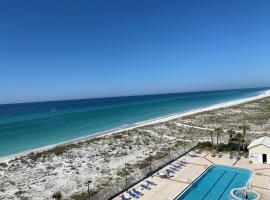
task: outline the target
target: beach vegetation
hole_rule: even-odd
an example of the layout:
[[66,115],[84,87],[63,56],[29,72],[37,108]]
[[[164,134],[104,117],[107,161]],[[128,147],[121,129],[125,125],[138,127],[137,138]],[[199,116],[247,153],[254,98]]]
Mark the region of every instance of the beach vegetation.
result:
[[220,128],[215,128],[214,130],[216,134],[216,151],[219,152],[219,140],[220,136],[223,132],[224,131]]
[[17,197],[20,197],[24,192],[25,194],[25,191],[19,190],[18,191],[14,193]]
[[0,167],[5,168],[8,166],[5,162],[1,162],[3,163],[0,163]]
[[229,137],[227,146],[228,152],[230,150],[230,146],[232,142],[232,140],[236,133],[234,130],[230,129],[226,131],[228,132],[227,133]]
[[184,137],[184,141],[180,140],[177,140],[174,146],[177,148],[178,147],[182,147],[184,143],[185,146],[185,139]]
[[119,169],[117,172],[117,176],[121,177],[125,177],[126,173],[125,169]]
[[123,135],[118,133],[119,134],[114,134],[113,137],[115,139],[122,139],[123,137]]
[[[239,105],[238,108],[225,108],[197,114],[177,119],[168,123],[158,123],[154,125],[138,128],[128,131],[124,131],[111,135],[107,135],[58,146],[48,150],[41,152],[32,153],[10,161],[9,163],[0,163],[0,169],[8,176],[2,177],[5,184],[0,190],[4,190],[8,193],[18,185],[26,186],[24,176],[20,176],[22,167],[28,173],[29,183],[37,183],[43,186],[49,183],[48,185],[53,185],[53,181],[59,178],[63,178],[63,181],[69,181],[69,191],[62,194],[62,198],[73,199],[88,199],[88,193],[83,181],[84,177],[75,181],[73,177],[78,177],[77,174],[85,174],[86,170],[90,177],[92,172],[96,174],[93,178],[93,187],[95,191],[89,191],[93,194],[103,188],[115,184],[117,179],[123,181],[127,172],[132,176],[131,171],[138,172],[145,168],[150,168],[152,163],[157,160],[164,161],[170,156],[170,152],[176,149],[181,149],[190,143],[200,141],[209,141],[207,142],[200,142],[196,148],[202,150],[213,152],[220,151],[235,153],[245,149],[243,143],[249,140],[265,134],[262,130],[270,129],[269,123],[270,115],[270,98],[268,98],[268,109],[262,101],[251,106],[247,104]],[[132,159],[132,164],[128,170],[122,169],[127,156],[131,154],[132,149],[132,156],[136,155],[136,158]],[[64,170],[68,178],[72,177],[72,179],[66,179],[53,173],[53,167]],[[236,133],[232,130],[239,130],[239,124],[244,124],[252,129],[247,135],[247,127],[244,135],[244,128],[240,129],[242,133]],[[31,192],[48,199],[53,197],[47,196],[38,190],[33,189]],[[226,134],[218,133],[213,130],[218,127],[224,130],[228,130]],[[40,163],[45,167],[41,171],[38,167]],[[9,184],[9,177],[13,177],[14,182]],[[118,159],[117,168],[115,168],[114,159]],[[32,177],[39,177],[38,181],[33,181]],[[110,172],[109,177],[114,178],[108,181],[108,173]],[[80,194],[73,194],[79,191],[84,191]],[[60,187],[53,187],[52,190],[56,190]]]
[[214,145],[210,142],[206,141],[208,142],[199,142],[196,148],[202,150],[212,149]]
[[[211,142],[207,141],[208,142],[199,142],[197,146],[196,145],[196,149],[203,151],[217,152],[216,151],[216,145],[212,145]],[[223,143],[219,143],[219,151],[221,152],[225,152],[238,151],[238,144],[232,143],[231,143],[229,151],[228,148],[228,144]]]
[[213,146],[214,142],[213,135],[213,131],[210,131],[211,143]]
[[60,200],[62,199],[62,195],[60,191],[56,191],[58,192],[55,192],[52,196],[53,199]]
[[88,195],[88,192],[84,192],[77,194],[70,195],[72,196],[70,198],[73,200],[89,200],[89,196],[91,196],[97,192],[93,191],[90,190]]
[[66,151],[68,147],[62,146],[58,146],[54,147],[52,150],[51,148],[51,153],[53,153],[57,156],[62,154]]
[[246,138],[247,130],[251,129],[250,128],[248,125],[242,124],[244,125],[239,126],[239,129],[243,131],[242,136],[241,144],[241,148],[243,149],[247,147],[247,144],[245,140]]
[[240,156],[241,149],[241,145],[242,139],[243,137],[241,133],[237,133],[233,139],[232,140],[233,142],[238,143],[238,153]]

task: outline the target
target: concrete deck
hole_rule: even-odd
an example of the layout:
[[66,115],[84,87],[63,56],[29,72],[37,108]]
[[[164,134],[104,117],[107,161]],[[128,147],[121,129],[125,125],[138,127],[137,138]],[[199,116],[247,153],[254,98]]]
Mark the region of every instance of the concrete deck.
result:
[[[226,154],[220,158],[212,157],[208,152],[200,153],[197,157],[184,156],[177,160],[185,160],[189,163],[184,166],[178,171],[174,173],[173,177],[167,178],[160,178],[156,173],[151,177],[147,179],[157,184],[155,186],[151,186],[151,190],[143,189],[141,188],[140,183],[133,187],[144,194],[144,195],[136,199],[147,200],[172,200],[192,182],[210,166],[214,164],[220,164],[230,166],[241,167],[250,169],[254,171],[254,174],[251,179],[250,184],[250,188],[260,193],[262,200],[270,200],[270,188],[269,184],[270,180],[270,165],[249,163],[249,159],[244,158],[242,157],[238,162],[234,159],[229,159]],[[126,192],[123,194],[131,199],[135,199],[137,198],[132,198]],[[169,168],[169,166],[165,166],[161,171]],[[119,200],[122,198],[119,196],[114,199]]]

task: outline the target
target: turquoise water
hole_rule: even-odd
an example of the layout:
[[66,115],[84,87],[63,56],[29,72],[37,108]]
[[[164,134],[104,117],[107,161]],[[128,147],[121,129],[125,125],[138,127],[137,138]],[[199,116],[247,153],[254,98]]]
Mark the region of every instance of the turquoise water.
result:
[[236,99],[253,96],[266,89],[261,88],[257,89],[232,90],[222,91],[214,91],[155,95],[109,98],[62,101],[34,103],[0,105],[0,156],[8,155],[69,140],[107,130],[162,116],[179,112],[187,111],[193,109],[208,106],[213,104]]
[[258,199],[257,193],[256,195],[255,193],[250,191],[250,192],[247,193],[247,197],[246,198],[244,193],[243,191],[239,191],[235,193],[234,193],[238,198],[242,199],[251,200]]
[[230,167],[219,165],[215,165],[211,167],[196,181],[182,194],[175,200],[227,200],[231,199],[230,195],[230,191],[235,188],[240,188],[246,186],[247,183],[251,175],[252,174],[250,170],[240,168]]

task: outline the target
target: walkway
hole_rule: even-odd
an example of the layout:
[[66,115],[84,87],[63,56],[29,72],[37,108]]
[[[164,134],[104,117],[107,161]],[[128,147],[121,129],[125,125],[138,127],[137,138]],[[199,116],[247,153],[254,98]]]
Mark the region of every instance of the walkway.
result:
[[[250,187],[254,190],[258,192],[262,195],[262,200],[270,200],[270,189],[268,185],[270,178],[270,169],[267,165],[259,164],[250,164],[248,159],[242,158],[238,161],[231,159],[226,155],[220,158],[216,157],[212,157],[210,153],[205,152],[195,157],[184,156],[178,160],[186,160],[188,163],[178,171],[175,172],[172,177],[168,179],[164,178],[161,178],[156,174],[148,179],[158,184],[155,186],[151,186],[151,190],[141,190],[140,183],[135,186],[136,189],[144,194],[143,196],[139,197],[139,199],[144,200],[154,199],[157,200],[172,200],[182,191],[203,172],[212,164],[219,164],[238,167],[248,168],[254,170],[256,173],[252,177],[252,179],[250,183]],[[163,171],[170,167],[168,166],[160,170]],[[117,196],[116,200],[120,200],[121,198]],[[129,195],[125,192],[125,196],[129,197]]]

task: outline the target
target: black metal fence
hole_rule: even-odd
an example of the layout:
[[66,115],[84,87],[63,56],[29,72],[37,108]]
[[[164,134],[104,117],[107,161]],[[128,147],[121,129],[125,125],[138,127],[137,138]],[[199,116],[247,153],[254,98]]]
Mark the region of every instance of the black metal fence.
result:
[[102,189],[96,193],[91,195],[89,200],[102,200],[111,199],[115,197],[119,194],[123,192],[149,176],[150,175],[154,173],[166,165],[184,155],[192,149],[197,145],[197,142],[193,142],[193,143],[188,145],[183,148],[174,151],[170,151],[170,153],[166,156],[158,160],[156,160],[150,163],[150,161],[148,166],[144,168],[139,171],[129,174],[124,178],[111,185],[106,188]]

